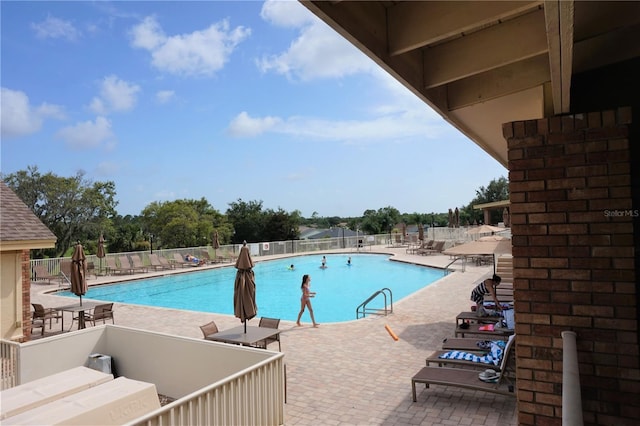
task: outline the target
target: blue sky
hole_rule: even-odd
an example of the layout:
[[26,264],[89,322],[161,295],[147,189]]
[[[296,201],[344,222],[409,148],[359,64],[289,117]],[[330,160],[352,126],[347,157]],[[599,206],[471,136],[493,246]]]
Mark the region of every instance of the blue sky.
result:
[[303,216],[360,216],[366,210],[392,206],[404,213],[443,212],[469,203],[479,187],[506,175],[508,171],[297,2],[217,1],[172,2],[166,1],[118,2],[1,2],[1,168],[4,175],[35,165],[42,171],[68,177],[82,169],[90,181],[115,181],[119,214],[139,214],[150,202],[206,198],[212,206],[223,213],[234,200],[262,201],[265,209],[299,210]]

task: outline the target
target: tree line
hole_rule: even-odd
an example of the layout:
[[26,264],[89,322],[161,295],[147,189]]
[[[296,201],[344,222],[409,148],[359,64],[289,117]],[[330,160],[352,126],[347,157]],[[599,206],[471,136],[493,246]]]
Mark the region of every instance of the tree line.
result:
[[[66,255],[77,241],[81,241],[89,253],[95,253],[99,236],[104,235],[109,252],[118,252],[168,248],[204,246],[212,243],[213,234],[217,233],[220,244],[237,244],[242,242],[281,241],[300,238],[300,226],[324,228],[340,226],[370,234],[391,233],[399,224],[431,226],[448,226],[448,212],[415,213],[402,213],[392,206],[365,210],[361,217],[320,217],[315,211],[310,218],[304,218],[299,210],[288,212],[280,208],[276,210],[264,207],[262,201],[246,201],[239,199],[229,203],[224,213],[212,206],[204,197],[199,200],[187,199],[150,203],[136,216],[118,215],[115,182],[95,182],[88,180],[82,170],[70,177],[61,177],[50,172],[42,174],[35,165],[26,169],[7,175],[3,180],[33,212],[57,237],[56,248],[32,251],[33,257],[60,257]],[[480,223],[483,218],[482,212],[473,209],[473,205],[509,199],[507,178],[501,177],[476,190],[476,197],[460,209],[460,224]],[[493,212],[492,222],[499,222],[501,212]]]

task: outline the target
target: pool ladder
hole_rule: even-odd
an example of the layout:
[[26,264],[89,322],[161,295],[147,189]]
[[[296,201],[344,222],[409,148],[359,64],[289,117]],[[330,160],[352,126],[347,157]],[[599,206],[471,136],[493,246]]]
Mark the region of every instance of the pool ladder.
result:
[[[384,315],[388,315],[389,313],[393,313],[393,299],[391,290],[388,288],[384,288],[379,290],[374,293],[367,299],[361,304],[357,307],[356,312],[356,319],[363,318],[368,314]],[[384,298],[384,308],[382,309],[367,308],[367,304],[373,300],[381,294]],[[387,295],[389,299],[389,305],[387,302]]]

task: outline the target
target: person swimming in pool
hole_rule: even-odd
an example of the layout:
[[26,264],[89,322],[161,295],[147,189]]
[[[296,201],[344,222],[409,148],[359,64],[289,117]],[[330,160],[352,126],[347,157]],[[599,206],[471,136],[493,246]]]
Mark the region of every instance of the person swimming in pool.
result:
[[306,274],[302,278],[301,291],[302,289],[301,304],[301,309],[298,315],[296,322],[297,326],[301,326],[300,321],[306,307],[308,309],[314,328],[319,327],[315,320],[313,310],[311,303],[310,298],[315,297],[316,293],[310,291],[310,285],[311,279],[310,275]]
[[321,264],[320,268],[323,269],[327,268],[326,261],[326,257],[324,256],[323,255]]
[[294,269],[294,264],[292,264],[286,269],[293,271],[295,268]]
[[349,256],[347,261],[347,265],[350,266],[351,266],[351,257]]

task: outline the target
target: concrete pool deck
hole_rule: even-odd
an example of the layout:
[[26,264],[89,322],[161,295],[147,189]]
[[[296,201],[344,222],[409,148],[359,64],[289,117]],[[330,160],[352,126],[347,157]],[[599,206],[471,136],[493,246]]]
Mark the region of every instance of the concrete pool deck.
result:
[[[320,328],[312,328],[307,313],[303,317],[303,327],[298,327],[291,320],[280,323],[282,345],[287,367],[287,386],[286,425],[517,425],[515,397],[440,386],[418,387],[418,402],[411,401],[411,378],[425,363],[425,359],[431,352],[440,349],[442,340],[453,335],[456,314],[470,307],[469,295],[474,284],[492,273],[492,267],[467,264],[465,273],[457,266],[455,272],[399,302],[394,302],[394,313],[386,317],[373,316],[344,323],[322,323],[322,312],[315,312]],[[214,319],[221,330],[239,325],[239,321],[232,316],[134,305],[115,304],[115,324],[191,337],[203,337],[198,326]],[[405,248],[389,248],[378,246],[371,252],[394,254],[397,260],[443,268],[451,261],[448,255],[425,256],[406,254]],[[33,283],[31,294],[32,302],[41,303],[46,307],[62,305],[69,302],[68,298],[46,294],[57,286]],[[60,325],[54,322],[52,331],[46,328],[45,336],[60,332]],[[88,280],[90,285],[108,281],[111,276]],[[395,342],[384,328],[387,324],[400,339]],[[277,350],[277,345],[271,345],[270,350]],[[270,257],[262,257],[254,260],[266,260]],[[299,306],[292,306],[292,310],[298,311]]]

